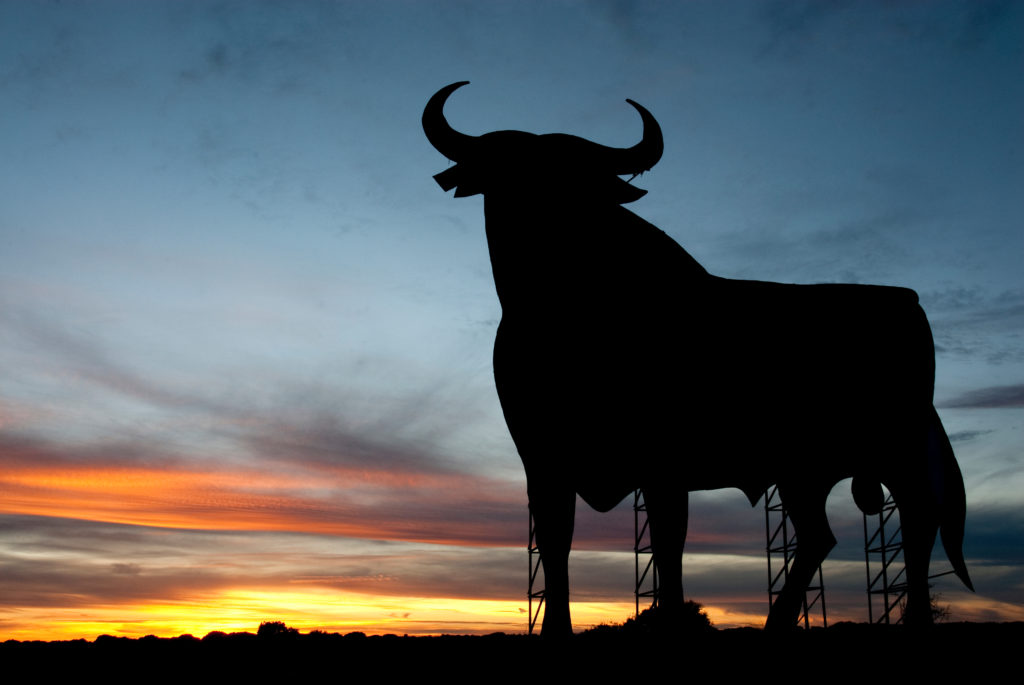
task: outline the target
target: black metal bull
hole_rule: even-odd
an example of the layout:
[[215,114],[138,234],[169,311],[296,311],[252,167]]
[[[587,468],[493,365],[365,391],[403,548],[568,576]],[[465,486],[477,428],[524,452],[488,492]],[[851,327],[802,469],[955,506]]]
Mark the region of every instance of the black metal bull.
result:
[[646,194],[618,177],[651,169],[663,152],[661,129],[651,114],[632,100],[645,126],[641,142],[628,149],[608,148],[571,135],[499,131],[473,137],[456,131],[444,120],[443,103],[465,81],[442,88],[429,101],[422,116],[425,133],[436,149],[457,164],[434,178],[457,197],[482,193],[493,276],[503,312],[495,343],[494,374],[503,412],[525,468],[547,590],[542,635],[571,633],[567,563],[577,494],[598,511],[607,511],[639,487],[647,503],[655,562],[661,579],[660,614],[671,623],[682,609],[681,558],[686,532],[688,491],[738,486],[754,505],[767,487],[776,483],[798,536],[798,549],[784,589],[771,607],[766,628],[793,626],[811,576],[835,543],[825,515],[825,499],[836,482],[853,476],[855,501],[868,514],[881,508],[881,483],[889,488],[900,510],[908,581],[907,623],[929,623],[928,564],[937,529],[958,577],[972,587],[961,551],[965,516],[965,489],[951,446],[933,406],[934,348],[929,324],[912,289],[858,285],[792,285],[714,277],[664,232],[620,206]]

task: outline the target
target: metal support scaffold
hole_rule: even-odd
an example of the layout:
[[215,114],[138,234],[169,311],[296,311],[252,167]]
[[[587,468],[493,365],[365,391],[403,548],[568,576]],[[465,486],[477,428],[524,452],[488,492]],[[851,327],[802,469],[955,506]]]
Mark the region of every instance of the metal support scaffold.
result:
[[[891,495],[887,493],[881,509],[877,516],[877,526],[870,533],[869,515],[863,514],[869,623],[902,623],[904,602],[907,592],[906,573],[900,522],[898,516],[898,509]],[[950,569],[939,573],[928,575],[929,581],[948,575],[955,574],[954,570]],[[872,556],[877,556],[877,561],[880,565],[877,572],[872,571]],[[876,616],[876,603],[880,597],[881,603]],[[894,618],[894,612],[898,607],[900,616]]]
[[[790,565],[796,550],[796,536],[778,492],[777,485],[765,491],[766,548],[768,561],[769,593],[769,607],[773,604],[788,577]],[[820,608],[822,626],[827,628],[827,618],[822,571],[819,564],[817,576],[818,583],[807,588],[804,596],[800,618],[805,628],[809,628],[813,608]],[[781,556],[781,567],[776,572],[774,560]],[[773,518],[777,519],[777,523],[773,523]]]
[[[891,495],[887,493],[881,509],[877,516],[877,527],[870,533],[869,515],[863,514],[869,623],[902,623],[904,602],[907,592],[906,573],[900,522],[898,516],[898,509]],[[955,574],[954,570],[950,569],[939,573],[928,575],[929,581],[948,575]],[[872,572],[872,556],[877,556],[878,572]],[[876,603],[880,597],[881,603],[876,616]],[[898,607],[900,616],[893,617]]]
[[545,590],[543,583],[538,583],[538,576],[541,569],[541,558],[540,551],[536,543],[536,535],[534,519],[531,511],[529,517],[528,566],[528,633],[532,635],[544,604]]
[[[641,610],[641,598],[644,600],[645,608],[657,606],[659,589],[657,569],[654,563],[646,505],[641,488],[634,491],[634,527],[635,533],[634,546],[635,568],[635,615],[639,617]],[[648,605],[646,599],[651,599]]]
[[[650,540],[650,530],[646,506],[642,490],[638,489],[634,493],[634,507],[635,606],[636,616],[640,615],[642,598],[646,606],[657,606],[658,592],[658,576]],[[542,568],[540,551],[536,543],[535,523],[531,512],[529,518],[528,561],[528,633],[533,634],[541,615],[545,598],[545,590],[541,573]]]
[[[897,512],[897,507],[890,493],[885,499],[882,507],[877,516],[877,527],[869,534],[869,515],[863,514],[864,527],[869,623],[897,623],[902,621],[902,611],[898,618],[892,618],[893,610],[899,606],[906,594],[906,582],[901,529],[898,517],[893,519]],[[877,557],[880,566],[877,572],[872,571],[872,556]],[[875,604],[880,597],[882,607],[876,613]],[[886,533],[887,527],[890,533]]]

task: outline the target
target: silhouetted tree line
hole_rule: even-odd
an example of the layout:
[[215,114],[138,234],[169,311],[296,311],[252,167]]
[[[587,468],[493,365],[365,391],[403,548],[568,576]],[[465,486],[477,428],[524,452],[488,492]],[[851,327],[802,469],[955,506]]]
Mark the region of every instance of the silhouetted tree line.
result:
[[291,681],[343,672],[345,679],[390,677],[434,672],[463,677],[554,664],[567,679],[584,680],[634,675],[658,663],[692,677],[720,675],[724,667],[734,676],[763,677],[766,666],[796,656],[801,667],[821,674],[833,672],[841,665],[844,675],[876,679],[879,662],[873,657],[883,653],[887,674],[946,675],[949,666],[969,660],[990,670],[997,665],[1015,663],[1016,646],[1024,642],[1024,622],[995,624],[946,623],[919,630],[898,626],[839,623],[824,629],[798,630],[769,636],[760,628],[715,629],[697,603],[687,603],[685,627],[680,631],[658,629],[657,612],[647,612],[618,626],[599,626],[557,645],[526,634],[454,635],[427,637],[328,633],[323,631],[300,632],[279,621],[264,622],[255,633],[212,631],[201,639],[188,634],[166,639],[150,635],[139,639],[102,635],[93,641],[75,640],[49,642],[9,640],[0,644],[0,658],[10,674],[17,665],[80,678],[82,673],[134,672],[166,676],[242,679],[288,677]]

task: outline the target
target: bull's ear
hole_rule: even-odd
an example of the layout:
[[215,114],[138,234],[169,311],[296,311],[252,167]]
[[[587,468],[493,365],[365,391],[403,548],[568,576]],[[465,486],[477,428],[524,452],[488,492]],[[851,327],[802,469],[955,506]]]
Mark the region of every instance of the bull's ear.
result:
[[445,192],[455,187],[454,197],[466,197],[481,193],[483,191],[479,183],[474,182],[471,174],[467,173],[463,167],[457,164],[433,177]]
[[456,165],[451,167],[443,172],[437,174],[433,177],[443,190],[446,191],[450,190],[458,185],[461,173],[458,165]]

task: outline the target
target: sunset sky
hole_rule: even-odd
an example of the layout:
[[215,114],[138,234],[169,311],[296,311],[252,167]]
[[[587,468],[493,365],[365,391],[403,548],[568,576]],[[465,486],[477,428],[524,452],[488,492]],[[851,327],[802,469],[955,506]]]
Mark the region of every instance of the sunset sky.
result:
[[[934,585],[955,620],[1024,620],[1024,4],[1012,2],[185,2],[51,2],[0,2],[0,640],[255,630],[261,620],[281,620],[300,629],[407,633],[525,631],[527,516],[525,478],[494,393],[490,353],[500,311],[490,275],[481,197],[452,199],[431,178],[449,164],[424,138],[419,119],[429,96],[451,81],[470,80],[447,104],[449,122],[471,135],[499,129],[572,133],[607,145],[632,146],[642,129],[629,97],[653,112],[666,136],[663,160],[635,183],[650,193],[628,208],[669,233],[711,272],[720,276],[801,283],[849,281],[915,288],[934,328],[937,368],[935,401],[964,473],[968,504],[965,552],[977,594],[947,576]],[[694,495],[685,566],[686,596],[705,605],[717,626],[761,625],[767,612],[764,513],[736,489]],[[575,626],[627,619],[633,608],[632,510],[625,506],[600,516],[581,504],[571,564]],[[830,518],[840,543],[824,567],[830,619],[867,620],[862,524],[845,481],[830,497]],[[949,568],[937,546],[932,571]]]

